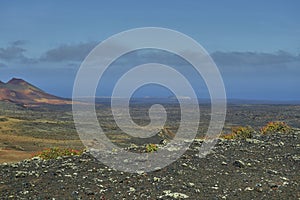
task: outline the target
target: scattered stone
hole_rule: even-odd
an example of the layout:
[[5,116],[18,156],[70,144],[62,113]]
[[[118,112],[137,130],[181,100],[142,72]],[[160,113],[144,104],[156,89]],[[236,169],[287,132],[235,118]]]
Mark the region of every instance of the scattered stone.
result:
[[285,144],[281,141],[277,144],[280,146],[284,146]]
[[168,141],[166,139],[162,139],[164,140],[161,140],[159,144],[162,145],[167,145]]
[[263,184],[257,183],[255,187],[255,190],[259,192],[263,192],[262,185]]
[[16,168],[18,168],[18,165],[16,164],[11,164],[11,167]]
[[[299,149],[296,144],[299,139],[287,134],[282,134],[278,136],[254,136],[263,143],[250,142],[245,140],[236,141],[222,140],[222,145],[215,147],[213,153],[201,158],[194,156],[199,152],[197,148],[202,144],[193,143],[188,151],[176,161],[170,165],[163,168],[158,168],[154,171],[145,173],[142,169],[136,173],[120,172],[99,162],[87,153],[77,157],[63,157],[58,160],[49,160],[31,159],[12,164],[0,164],[0,187],[1,199],[52,199],[51,195],[58,199],[64,198],[81,199],[204,199],[246,199],[250,198],[259,199],[270,196],[271,199],[276,194],[277,199],[297,199],[297,193],[290,192],[298,190],[297,158]],[[284,148],[279,149],[272,144],[279,144],[281,140],[284,144]],[[146,162],[149,167],[152,163],[141,159],[137,164],[142,164]],[[265,149],[260,149],[263,144]]]
[[195,189],[195,193],[201,193],[201,190],[199,189]]
[[246,138],[246,141],[252,144],[260,144],[265,142],[255,139]]
[[255,189],[251,187],[247,187],[243,190],[246,191],[253,191]]
[[289,181],[289,179],[285,177],[280,177],[282,180]]
[[221,164],[224,165],[229,165],[227,163],[223,161]]
[[85,191],[85,194],[89,196],[92,195],[96,194],[91,190],[87,188]]
[[241,168],[244,168],[245,167],[245,163],[243,161],[239,160],[236,160],[233,162],[233,166]]
[[20,193],[24,195],[29,194],[29,191],[21,191]]
[[214,186],[210,188],[213,188],[211,189],[217,190],[220,188],[218,186]]
[[172,193],[171,190],[165,190],[167,191],[162,191],[164,192],[164,196],[166,197],[170,197],[176,199],[184,199],[189,198],[189,196],[185,194],[176,192]]
[[292,158],[294,161],[300,161],[300,155],[293,155]]
[[289,182],[285,181],[282,183],[282,186],[286,186],[289,185]]
[[137,190],[133,187],[130,187],[129,190],[129,192],[135,192]]
[[141,175],[145,173],[144,171],[140,170],[136,171],[136,173],[140,175]]
[[187,167],[189,166],[185,163],[182,163],[182,166]]
[[269,183],[270,188],[273,189],[277,189],[279,186],[275,183]]
[[32,158],[31,159],[31,160],[36,161],[41,161],[41,158],[37,156]]
[[275,175],[279,174],[279,172],[274,170],[269,169],[268,168],[267,173]]
[[79,192],[77,191],[73,191],[71,194],[74,196],[78,196],[79,194]]
[[258,183],[254,186],[258,187],[262,187],[262,184],[260,183]]
[[154,182],[160,182],[161,180],[161,178],[155,177],[153,179]]
[[195,184],[191,182],[187,184],[191,187],[194,187],[195,185]]
[[26,177],[28,174],[26,171],[16,171],[16,173],[15,177],[18,178]]

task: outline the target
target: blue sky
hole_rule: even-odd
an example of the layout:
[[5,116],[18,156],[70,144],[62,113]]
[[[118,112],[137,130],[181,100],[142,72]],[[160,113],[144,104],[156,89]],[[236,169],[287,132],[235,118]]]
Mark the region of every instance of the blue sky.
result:
[[[163,27],[173,29],[188,35],[201,44],[212,56],[219,68],[225,83],[228,98],[253,99],[289,100],[300,100],[300,11],[300,2],[296,0],[292,1],[181,1],[73,1],[12,1],[1,1],[0,12],[0,80],[6,81],[13,77],[22,78],[53,94],[67,97],[71,97],[74,78],[82,60],[96,44],[114,34],[133,28],[152,26]],[[105,91],[100,91],[98,95],[106,95]]]

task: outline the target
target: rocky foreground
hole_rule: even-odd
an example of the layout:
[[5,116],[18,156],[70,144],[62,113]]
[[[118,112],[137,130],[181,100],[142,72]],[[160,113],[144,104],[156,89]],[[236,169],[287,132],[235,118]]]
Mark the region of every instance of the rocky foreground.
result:
[[66,157],[46,161],[36,158],[13,164],[0,164],[0,199],[114,199],[300,199],[300,130],[292,134],[276,134],[260,136],[245,140],[219,140],[213,152],[204,158],[200,158],[197,154],[201,141],[197,140],[191,145],[189,150],[176,162],[163,169],[148,173],[133,174],[116,171],[100,163],[86,152],[82,156]]

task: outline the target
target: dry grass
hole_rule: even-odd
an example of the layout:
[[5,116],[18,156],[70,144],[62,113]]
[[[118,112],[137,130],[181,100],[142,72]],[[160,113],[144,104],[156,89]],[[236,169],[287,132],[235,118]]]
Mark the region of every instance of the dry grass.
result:
[[33,152],[27,152],[15,150],[7,149],[0,149],[0,163],[5,163],[3,162],[12,163],[17,162],[25,159],[30,158]]
[[68,147],[81,149],[83,146],[82,142],[79,140],[63,140],[47,139],[43,139],[26,136],[22,136],[6,134],[0,134],[0,142],[1,140],[0,147],[1,147],[0,152],[0,163],[7,162],[15,162],[23,160],[31,157],[33,153],[38,152],[46,148],[49,148],[54,146],[61,147]]

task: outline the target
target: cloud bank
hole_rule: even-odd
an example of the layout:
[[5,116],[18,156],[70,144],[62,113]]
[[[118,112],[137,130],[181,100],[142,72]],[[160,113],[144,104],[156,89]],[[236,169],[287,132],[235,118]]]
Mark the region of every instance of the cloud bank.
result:
[[224,52],[218,51],[211,54],[212,57],[216,63],[220,63],[221,65],[242,66],[246,65],[251,66],[271,65],[276,64],[280,64],[300,61],[300,54],[296,56],[284,51],[281,50],[275,53],[269,53],[247,52]]
[[[299,98],[299,90],[297,86],[299,85],[300,63],[300,55],[296,55],[283,51],[278,51],[273,53],[259,52],[231,52],[217,51],[210,54],[219,68],[226,85],[228,95],[231,97],[256,98],[262,98],[295,99]],[[15,76],[26,77],[30,77],[34,80],[39,80],[44,87],[56,95],[65,96],[71,96],[72,86],[78,68],[80,64],[89,53],[98,43],[96,41],[71,44],[62,44],[54,48],[45,50],[35,57],[30,57],[25,53],[31,51],[26,47],[27,41],[18,40],[10,43],[6,46],[0,48],[0,77],[4,79]],[[110,67],[108,73],[108,81],[109,83],[130,68],[139,64],[154,62],[173,66],[185,75],[191,80],[191,84],[195,84],[201,88],[205,83],[199,82],[198,79],[193,79],[194,75],[187,64],[174,55],[168,53],[150,49],[146,51],[138,51],[127,54],[116,62],[116,68]],[[53,90],[53,85],[49,86],[48,82],[54,78],[57,79],[57,86]],[[106,51],[113,51],[117,48],[123,48],[116,45],[111,47]],[[107,84],[103,94],[113,86]],[[192,56],[198,56],[191,51]],[[137,78],[143,78],[144,75]]]
[[7,65],[3,63],[0,63],[0,68],[7,67]]
[[[29,57],[24,54],[28,51],[24,46],[27,42],[23,40],[18,40],[10,43],[5,47],[0,47],[0,67],[9,66],[16,63],[29,65],[30,64],[39,64],[41,67],[45,62],[54,64],[61,63],[58,65],[69,67],[71,66],[78,67],[78,63],[80,63],[99,42],[94,41],[71,44],[63,44],[54,48],[47,50],[36,58]],[[274,53],[252,52],[228,52],[218,51],[211,53],[211,56],[221,70],[225,70],[226,71],[247,69],[251,70],[262,69],[267,69],[270,67],[274,67],[284,69],[288,64],[294,67],[300,64],[300,55],[294,55],[284,51],[280,50]],[[149,50],[146,55],[141,52],[136,52],[130,55],[127,60],[123,58],[123,64],[131,64],[153,60],[156,61],[161,61],[166,64],[175,64],[180,65],[184,63],[174,57],[154,50]],[[122,48],[117,46],[115,46],[108,50],[112,51],[116,48]]]
[[27,50],[21,46],[25,44],[25,41],[21,40],[19,40],[12,42],[9,46],[2,48],[0,48],[0,60],[9,63],[16,63],[32,64],[37,62],[36,59],[26,57],[24,54]]
[[74,61],[82,61],[97,44],[97,42],[90,42],[86,43],[82,43],[70,45],[71,44],[64,44],[56,48],[51,49],[46,52],[41,56],[40,60],[43,61],[51,62]]

